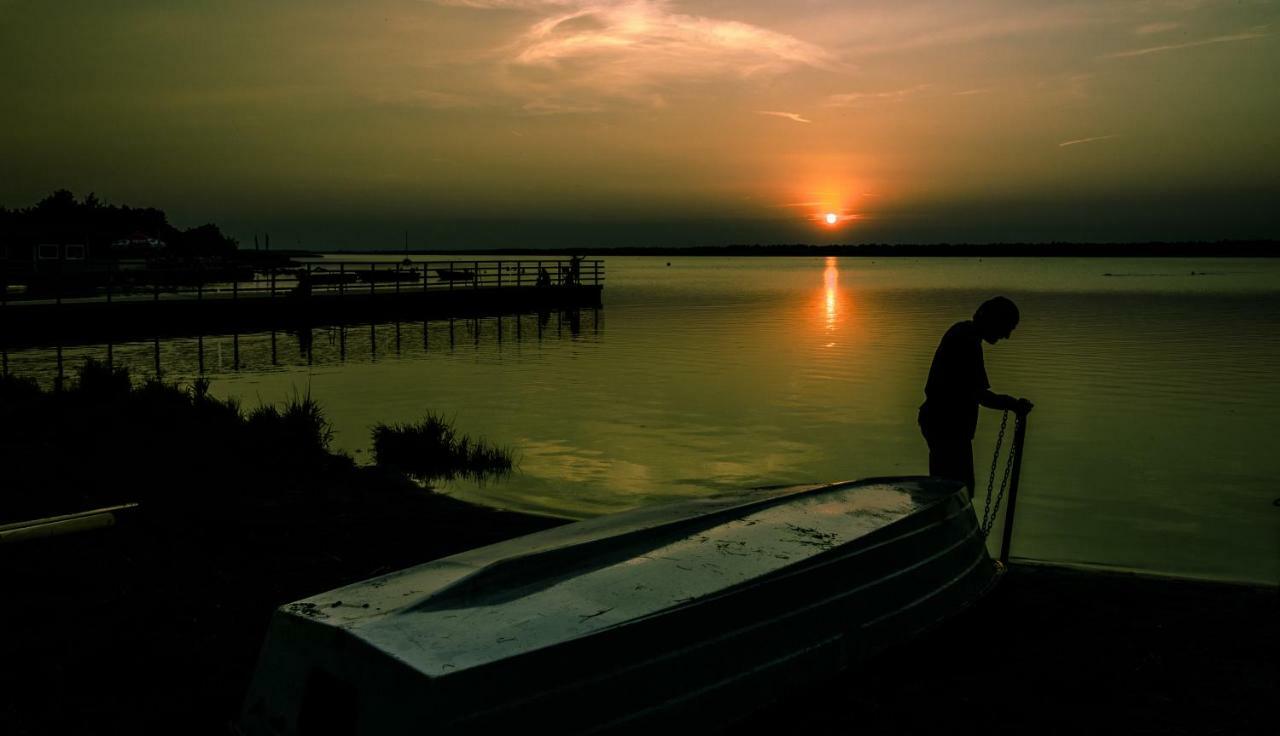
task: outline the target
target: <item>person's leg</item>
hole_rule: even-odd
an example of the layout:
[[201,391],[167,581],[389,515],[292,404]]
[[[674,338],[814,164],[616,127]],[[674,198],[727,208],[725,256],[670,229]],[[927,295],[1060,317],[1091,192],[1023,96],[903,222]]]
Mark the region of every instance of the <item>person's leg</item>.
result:
[[971,499],[974,494],[975,482],[971,442],[966,440],[938,440],[929,441],[929,475],[959,481],[967,486]]

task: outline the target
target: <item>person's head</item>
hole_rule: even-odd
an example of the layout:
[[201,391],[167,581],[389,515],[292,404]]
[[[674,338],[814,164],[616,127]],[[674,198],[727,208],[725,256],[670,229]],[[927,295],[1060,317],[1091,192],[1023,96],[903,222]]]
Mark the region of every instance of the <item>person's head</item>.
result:
[[995,343],[1001,339],[1007,339],[1019,322],[1019,312],[1015,304],[1009,299],[1003,296],[998,296],[983,302],[972,317],[982,339],[991,344]]

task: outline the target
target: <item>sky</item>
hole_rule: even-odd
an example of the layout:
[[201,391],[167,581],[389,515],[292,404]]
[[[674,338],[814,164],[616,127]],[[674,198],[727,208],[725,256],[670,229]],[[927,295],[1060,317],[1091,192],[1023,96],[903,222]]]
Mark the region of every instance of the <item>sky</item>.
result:
[[254,235],[270,233],[274,247],[338,248],[456,248],[774,243],[1101,241],[1280,238],[1280,5],[1274,0],[787,0],[112,0],[0,0],[0,206],[27,206],[59,187],[114,203],[161,207],[180,228],[212,221],[251,248]]

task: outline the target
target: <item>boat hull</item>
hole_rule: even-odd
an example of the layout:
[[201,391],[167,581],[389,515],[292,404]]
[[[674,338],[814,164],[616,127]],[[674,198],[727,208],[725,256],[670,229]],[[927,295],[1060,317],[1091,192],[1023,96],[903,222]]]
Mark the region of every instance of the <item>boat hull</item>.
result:
[[[447,561],[383,581],[376,589],[414,601],[394,613],[330,615],[372,592],[358,585],[283,608],[276,614],[246,706],[243,722],[246,732],[260,734],[348,733],[357,734],[474,733],[548,723],[559,733],[621,733],[658,727],[722,724],[805,685],[831,676],[963,609],[982,595],[998,578],[964,488],[934,479],[883,479],[773,493],[772,497],[700,509],[703,513],[647,511],[560,528],[463,557],[452,571]],[[706,560],[712,546],[733,556],[736,534],[810,544],[812,551],[707,592],[568,637],[540,643],[508,655],[471,655],[469,646],[437,660],[420,655],[440,637],[468,635],[447,626],[456,617],[496,618],[512,638],[530,636],[526,623],[540,615],[502,619],[503,613],[539,596],[566,602],[560,610],[546,610],[547,618],[607,616],[612,609],[583,614],[565,581],[598,577],[666,594],[671,575]],[[828,494],[868,494],[887,484],[927,490],[919,507],[843,543],[824,543],[821,530],[785,521],[788,505],[802,498],[811,505]],[[648,571],[637,562],[654,550],[673,555],[674,565]],[[634,576],[608,578],[604,572],[614,568]],[[437,621],[434,630],[420,630],[424,621]],[[762,564],[744,552],[744,565]],[[443,580],[429,591],[415,588]]]

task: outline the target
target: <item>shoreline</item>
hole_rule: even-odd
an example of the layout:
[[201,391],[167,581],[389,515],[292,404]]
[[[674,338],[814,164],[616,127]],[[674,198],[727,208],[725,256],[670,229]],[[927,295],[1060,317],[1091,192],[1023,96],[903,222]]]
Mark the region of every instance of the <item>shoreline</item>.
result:
[[[321,502],[308,514],[268,504],[230,516],[178,519],[142,514],[113,529],[7,546],[0,567],[13,596],[25,604],[5,613],[4,658],[15,665],[1,674],[0,726],[7,734],[179,730],[189,733],[230,733],[274,608],[338,586],[562,523],[556,519],[490,509],[436,494],[378,496],[374,505],[342,499]],[[723,724],[726,733],[771,734],[803,728],[812,733],[914,734],[963,724],[995,733],[1052,732],[1045,719],[1081,727],[1100,721],[1140,733],[1204,733],[1229,717],[1231,733],[1263,733],[1272,722],[1268,696],[1277,692],[1278,588],[1243,584],[1194,581],[1015,562],[1005,580],[976,605],[902,646],[890,649],[809,691],[791,694],[740,723]]]
[[351,254],[417,256],[427,255],[518,256],[581,255],[606,256],[748,257],[843,256],[886,258],[946,258],[951,257],[1040,258],[1280,258],[1280,241],[1269,240],[1118,243],[968,243],[902,244],[869,243],[861,244],[736,244],[713,246],[568,246],[561,248],[430,249],[341,249],[330,251],[307,251],[305,255],[313,257],[336,254]]

